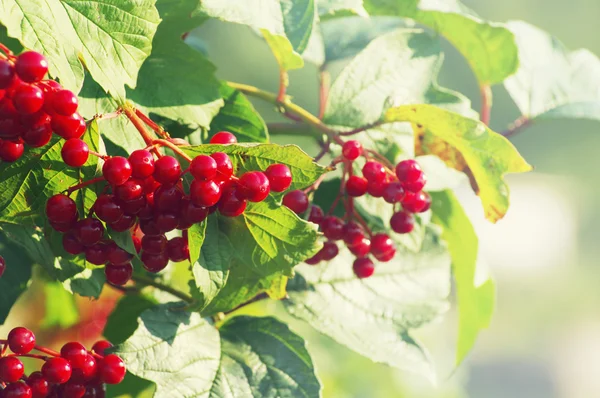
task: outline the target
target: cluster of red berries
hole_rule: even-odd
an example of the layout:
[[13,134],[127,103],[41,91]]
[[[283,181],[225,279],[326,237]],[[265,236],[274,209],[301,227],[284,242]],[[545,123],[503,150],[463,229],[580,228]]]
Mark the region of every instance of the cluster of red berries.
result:
[[25,144],[35,148],[45,146],[50,141],[53,132],[66,140],[61,153],[65,164],[74,167],[80,167],[86,162],[89,154],[89,147],[79,138],[84,134],[86,127],[85,121],[79,113],[77,96],[53,80],[43,80],[48,70],[48,63],[42,54],[34,51],[26,51],[16,57],[9,55],[7,59],[0,58],[0,159],[7,162],[14,162],[22,156]]
[[[353,162],[363,154],[363,146],[357,141],[352,140],[345,143],[342,148],[342,157],[348,178],[342,182],[347,202],[367,194],[396,206],[396,210],[390,220],[390,226],[393,231],[400,234],[410,233],[414,228],[415,221],[414,214],[428,211],[431,205],[431,197],[423,191],[426,181],[425,175],[416,160],[405,160],[398,163],[393,172],[380,163],[368,158],[362,168],[362,176],[352,174]],[[308,220],[317,224],[327,240],[320,251],[305,262],[312,265],[325,261],[330,261],[338,255],[339,251],[336,241],[342,240],[350,252],[357,257],[352,266],[358,278],[365,278],[374,274],[375,266],[369,255],[381,262],[388,262],[395,256],[396,250],[394,243],[387,233],[371,233],[366,226],[352,220],[355,214],[346,214],[349,220],[345,221],[333,215],[325,215],[322,209],[316,205],[310,206],[308,195],[303,191],[298,190],[287,193],[282,203],[301,216],[310,209]]]
[[[131,262],[134,256],[116,245],[113,241],[104,239],[105,229],[104,223],[117,232],[132,231],[133,239],[145,269],[150,272],[157,273],[164,269],[170,261],[179,262],[189,259],[189,248],[186,236],[167,239],[166,233],[176,230],[185,231],[194,224],[204,221],[209,214],[216,211],[225,216],[234,217],[241,215],[249,202],[261,202],[272,192],[283,192],[291,186],[292,176],[288,166],[280,164],[270,165],[265,172],[253,171],[242,174],[239,178],[235,177],[232,162],[227,154],[220,152],[195,157],[187,170],[183,171],[177,159],[171,156],[162,156],[155,160],[154,155],[146,149],[133,151],[128,158],[116,156],[106,159],[102,169],[103,179],[109,184],[111,192],[99,196],[92,209],[95,216],[80,219],[75,202],[68,195],[58,194],[50,198],[46,205],[46,215],[53,229],[63,233],[63,248],[69,253],[75,255],[84,253],[87,261],[97,265],[106,265],[105,271],[108,282],[121,286],[131,279],[133,268]],[[229,144],[238,142],[233,134],[221,131],[211,139],[210,144]],[[182,177],[188,171],[193,178],[187,194],[183,188]]]
[[[33,332],[23,327],[18,327],[11,330],[6,340],[0,340],[3,345],[0,355],[0,398],[7,398],[103,398],[105,394],[104,384],[119,384],[125,377],[126,369],[123,360],[115,354],[105,354],[105,350],[112,347],[110,343],[104,340],[96,342],[89,352],[84,345],[77,342],[68,342],[58,352],[36,345],[36,339]],[[36,358],[44,361],[40,371],[35,371],[28,376],[24,376],[24,366],[19,357],[25,357]],[[6,347],[11,349],[12,354],[6,354]],[[33,354],[34,349],[42,354]]]

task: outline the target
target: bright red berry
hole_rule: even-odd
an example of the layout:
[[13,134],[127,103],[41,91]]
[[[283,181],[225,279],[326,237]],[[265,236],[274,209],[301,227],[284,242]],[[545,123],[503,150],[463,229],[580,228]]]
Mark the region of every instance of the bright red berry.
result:
[[362,173],[365,178],[371,183],[380,183],[384,181],[386,177],[386,171],[384,167],[381,163],[374,161],[367,161],[362,169]]
[[162,184],[168,185],[172,185],[178,182],[180,178],[181,174],[181,167],[178,161],[174,157],[168,156],[164,156],[159,159],[155,161],[155,169],[153,175],[155,180]]
[[87,144],[83,141],[77,138],[71,138],[66,141],[63,146],[61,150],[61,155],[63,160],[68,166],[75,167],[80,167],[84,165],[87,161],[89,157],[89,148]]
[[168,264],[169,259],[167,253],[165,252],[158,254],[153,254],[143,251],[142,250],[141,258],[144,268],[148,271],[153,273],[157,273],[163,270]]
[[108,183],[114,186],[118,186],[123,184],[131,177],[132,171],[131,166],[126,158],[119,156],[108,158],[105,162],[102,169],[102,173],[104,177]]
[[358,197],[362,196],[367,192],[368,182],[366,178],[353,175],[349,177],[346,183],[346,191],[349,196],[354,197]]
[[32,392],[32,398],[43,398],[47,396],[50,389],[48,381],[44,378],[41,372],[37,371],[30,374],[26,381],[27,385],[31,388]]
[[42,80],[48,71],[48,63],[45,57],[40,53],[33,51],[26,51],[18,56],[15,63],[15,69],[16,73],[20,79],[26,82],[31,83],[37,82]]
[[232,133],[224,131],[223,131],[216,133],[210,140],[210,144],[232,144],[237,143],[237,138]]
[[70,254],[75,255],[85,252],[85,247],[81,244],[72,232],[68,232],[63,235],[62,240],[62,244],[65,251]]
[[60,393],[62,398],[83,398],[86,392],[86,388],[84,384],[78,383],[73,381],[69,381],[60,388]]
[[9,347],[13,353],[18,354],[26,354],[30,352],[35,346],[36,340],[34,333],[30,330],[23,327],[16,327],[9,332],[7,339]]
[[400,202],[404,198],[405,192],[402,186],[399,182],[393,182],[386,184],[383,190],[383,196],[384,200],[388,203],[394,204]]
[[5,89],[9,87],[13,81],[15,75],[15,71],[13,66],[8,60],[4,59],[0,59],[0,89]]
[[200,180],[204,181],[211,180],[215,179],[217,175],[217,168],[218,166],[216,160],[210,156],[204,155],[200,155],[195,157],[192,161],[190,165],[190,172],[194,178]]
[[311,208],[309,216],[308,221],[315,223],[315,224],[319,224],[323,221],[324,217],[324,213],[321,207],[317,205],[313,204]]
[[383,196],[385,188],[387,184],[384,182],[370,182],[367,187],[367,193],[371,196],[377,198],[379,198]]
[[53,110],[58,114],[64,116],[68,116],[72,115],[77,111],[78,107],[78,103],[77,96],[69,90],[63,89],[52,93],[48,96],[51,108]]
[[422,190],[425,186],[427,181],[426,177],[424,173],[422,173],[420,177],[417,179],[413,181],[409,182],[405,182],[404,181],[403,186],[406,191],[408,191],[416,193]]
[[98,371],[99,377],[101,381],[107,384],[117,384],[121,382],[125,376],[126,370],[124,362],[121,358],[114,354],[107,354],[100,363]]
[[420,178],[423,172],[419,164],[413,159],[409,159],[399,162],[396,166],[396,175],[398,179],[401,183],[406,183],[415,181]]
[[229,179],[233,174],[233,166],[231,160],[227,154],[220,152],[216,152],[210,155],[216,162],[217,166],[217,175],[215,179],[221,181],[225,181]]
[[295,190],[287,193],[284,197],[282,202],[284,206],[288,207],[294,212],[299,215],[304,213],[308,208],[309,204],[309,200],[307,194],[300,190]]
[[79,138],[84,134],[86,129],[86,125],[85,121],[82,116],[78,113],[74,113],[68,116],[58,115],[53,115],[51,123],[52,130],[58,135],[64,139]]
[[339,240],[343,238],[344,234],[344,222],[340,218],[333,216],[326,216],[321,224],[321,229],[326,237],[331,240]]
[[70,223],[76,220],[78,216],[77,206],[74,200],[68,196],[63,194],[57,194],[48,199],[45,209],[45,214],[50,221],[57,223]]
[[142,196],[144,192],[142,182],[141,180],[131,178],[124,183],[114,188],[114,193],[117,199],[124,202],[132,201],[138,199]]
[[390,220],[390,225],[392,230],[397,233],[402,234],[410,233],[414,229],[415,221],[414,216],[410,213],[403,211],[394,213]]
[[16,357],[2,357],[0,360],[0,381],[7,383],[12,383],[17,381],[23,376],[24,370],[24,366],[20,359]]
[[282,192],[288,189],[292,182],[292,175],[290,169],[286,165],[280,164],[272,164],[265,170],[265,174],[268,178],[271,190],[275,192]]
[[77,342],[68,342],[61,348],[60,353],[62,358],[67,359],[71,363],[72,367],[79,367],[84,364],[85,361],[88,354],[86,348],[81,343]]
[[96,374],[97,368],[97,364],[96,360],[92,355],[88,353],[85,362],[81,363],[79,367],[73,367],[73,373],[70,381],[82,382],[91,380]]
[[110,223],[117,222],[124,214],[124,212],[120,205],[117,203],[113,195],[109,195],[105,194],[98,197],[94,204],[93,209],[97,217],[101,220],[105,222]]
[[373,275],[375,268],[373,261],[366,257],[362,258],[358,258],[354,261],[353,266],[353,270],[356,276],[361,279],[369,277]]
[[32,390],[30,386],[23,382],[17,382],[6,385],[6,387],[1,393],[2,398],[32,398]]
[[218,202],[221,197],[221,189],[219,185],[214,181],[204,181],[194,180],[190,186],[190,197],[192,201],[195,205],[205,207],[209,207],[213,206],[218,203]]
[[143,149],[139,149],[132,152],[128,158],[130,164],[132,169],[132,177],[137,178],[143,179],[152,175],[154,171],[155,167],[155,163],[153,155],[147,150]]
[[393,242],[388,235],[383,233],[375,234],[371,239],[371,253],[378,261],[386,262],[390,260],[395,256],[396,250]]
[[110,283],[114,285],[121,286],[126,284],[131,279],[133,272],[133,267],[131,263],[127,263],[120,265],[115,265],[108,263],[104,269],[106,280]]
[[402,202],[403,209],[408,212],[415,213],[420,213],[429,210],[431,203],[431,198],[429,194],[425,192],[421,191],[416,193],[408,192]]
[[4,140],[0,140],[0,159],[6,162],[13,162],[17,160],[22,156],[24,151],[24,147],[23,143],[14,141]]
[[337,244],[334,242],[329,241],[325,242],[321,250],[320,251],[320,257],[322,261],[329,261],[333,259],[338,255],[339,251]]
[[227,183],[223,186],[223,192],[218,204],[218,209],[221,214],[228,217],[236,217],[242,214],[245,210],[247,206],[246,200],[240,198],[240,196],[238,193],[238,188],[237,183],[233,182]]
[[52,383],[63,384],[67,382],[70,378],[72,374],[72,367],[69,361],[61,357],[54,357],[47,360],[42,367],[42,374],[48,381]]
[[358,257],[363,257],[370,253],[371,247],[371,243],[370,239],[361,234],[361,235],[358,239],[354,239],[352,244],[347,243],[347,247],[351,253]]
[[26,115],[30,115],[41,110],[44,103],[44,95],[41,89],[32,85],[23,84],[15,90],[12,101],[15,108],[19,114]]
[[189,248],[187,240],[181,237],[175,237],[168,241],[167,246],[167,250],[170,260],[174,262],[179,262],[184,261],[189,259]]
[[343,157],[347,160],[351,160],[351,161],[356,159],[361,155],[363,151],[363,147],[361,143],[355,140],[351,140],[344,143],[342,147],[342,153]]
[[92,245],[100,241],[104,234],[104,227],[102,223],[96,218],[91,217],[89,218],[85,218],[77,222],[74,228],[75,235],[82,244],[87,247]]
[[105,354],[105,350],[113,347],[113,344],[108,341],[104,340],[98,340],[92,347],[92,351],[102,356],[106,355]]
[[269,181],[266,175],[259,171],[245,172],[240,178],[238,182],[239,193],[243,196],[242,197],[252,202],[261,202],[270,194],[270,186]]

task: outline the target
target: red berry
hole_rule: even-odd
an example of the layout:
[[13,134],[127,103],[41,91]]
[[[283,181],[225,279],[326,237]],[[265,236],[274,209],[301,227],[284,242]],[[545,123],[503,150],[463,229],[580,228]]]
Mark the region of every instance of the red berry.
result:
[[51,383],[63,384],[67,382],[70,378],[72,374],[72,367],[69,361],[61,357],[54,357],[47,360],[42,367],[42,373],[45,378]]
[[162,184],[168,185],[172,185],[178,182],[180,178],[181,174],[181,167],[178,161],[174,157],[168,156],[164,156],[159,159],[155,161],[155,167],[153,175],[154,179],[158,182]]
[[[1,108],[0,111],[0,139],[10,140],[17,142],[20,137],[26,132],[24,127],[17,118],[17,116],[8,116],[4,118],[1,114]],[[2,102],[1,100],[0,105],[1,107]]]
[[142,250],[141,258],[144,268],[148,271],[153,273],[157,273],[165,269],[168,264],[169,259],[167,253],[165,252],[158,254],[153,254],[143,251]]
[[44,95],[41,89],[32,85],[23,84],[15,90],[12,101],[15,108],[19,114],[26,115],[30,115],[41,110],[44,103]]
[[105,354],[105,350],[106,350],[113,347],[113,343],[112,345],[109,341],[103,340],[98,340],[92,347],[92,351],[99,355],[104,356]]
[[144,194],[143,190],[142,181],[135,179],[131,178],[124,183],[118,186],[114,189],[114,193],[116,197],[121,201],[126,202],[138,199]]
[[392,182],[385,185],[383,192],[383,196],[384,200],[388,203],[394,204],[400,202],[404,198],[405,192],[402,186],[399,182]]
[[48,65],[47,61],[43,55],[34,51],[26,51],[18,56],[15,63],[15,70],[19,78],[25,82],[32,83],[42,80],[48,71]]
[[309,216],[308,221],[312,222],[316,224],[320,224],[323,221],[324,217],[324,213],[321,207],[318,207],[320,206],[312,204]]
[[60,115],[53,115],[51,123],[52,130],[58,135],[64,139],[79,138],[84,134],[86,129],[86,125],[85,121],[81,115],[77,113],[72,113],[74,114],[66,116]]
[[35,346],[36,340],[34,333],[30,330],[23,327],[16,327],[9,332],[7,339],[9,347],[13,353],[18,354],[26,354],[30,352]]
[[83,398],[86,392],[86,388],[84,384],[77,383],[73,381],[69,381],[69,382],[65,384],[61,387],[60,392],[62,398]]
[[0,258],[0,276],[1,278],[6,269],[6,264],[4,259],[1,255]]
[[344,143],[342,147],[342,154],[345,159],[350,160],[354,160],[358,158],[362,154],[363,150],[362,144],[355,140],[351,140]]
[[59,115],[68,116],[72,115],[77,112],[78,106],[78,102],[77,97],[74,93],[69,90],[62,89],[52,93],[48,96],[51,108],[53,110]]
[[13,66],[8,60],[4,59],[0,59],[0,89],[5,89],[9,87],[13,81],[15,75],[15,71]]
[[292,182],[292,175],[290,169],[286,165],[280,164],[273,164],[266,169],[265,174],[268,178],[271,190],[275,192],[282,192],[288,189]]
[[22,156],[24,151],[24,147],[23,143],[19,142],[4,140],[0,140],[0,159],[6,162],[13,162],[17,160]]
[[423,172],[419,164],[413,159],[409,159],[399,162],[396,166],[396,175],[398,179],[401,183],[407,183],[415,181],[420,178]]
[[109,223],[110,228],[115,231],[118,232],[123,232],[128,230],[132,228],[135,224],[136,220],[135,216],[133,216],[129,214],[124,214],[118,221],[111,223]]
[[116,201],[113,195],[105,195],[98,196],[94,204],[93,209],[97,217],[101,220],[107,223],[112,223],[116,222],[121,219],[124,213],[120,205]]
[[7,383],[12,383],[17,381],[23,376],[24,370],[24,365],[18,358],[14,357],[2,357],[0,360],[0,381]]
[[198,206],[206,207],[210,207],[218,203],[221,196],[221,190],[219,185],[214,181],[204,181],[194,180],[190,186],[190,197],[193,203]]
[[321,250],[320,251],[320,257],[322,261],[329,261],[333,259],[338,255],[339,251],[338,247],[334,242],[328,241],[326,242],[325,242]]
[[181,202],[183,197],[183,193],[179,189],[177,186],[160,186],[155,192],[153,197],[154,201],[154,210],[163,212],[175,210],[180,208]]
[[217,166],[217,173],[216,180],[223,181],[228,180],[232,176],[233,172],[233,166],[231,160],[227,154],[220,152],[216,152],[210,155],[216,162]]
[[85,252],[85,247],[81,244],[72,232],[67,232],[69,233],[64,234],[62,238],[62,244],[65,251],[70,254],[75,255]]
[[194,205],[189,198],[185,198],[182,202],[180,216],[180,222],[183,221],[193,224],[202,222],[207,218],[208,214],[208,208]]
[[83,141],[77,138],[71,138],[66,141],[63,146],[61,150],[61,155],[63,160],[68,166],[75,167],[80,167],[84,165],[87,161],[89,157],[89,148],[87,144]]
[[161,233],[165,233],[169,232],[173,230],[178,226],[179,222],[179,215],[175,213],[165,212],[161,212],[154,215],[154,220],[157,226]]
[[16,382],[7,385],[5,389],[1,391],[1,398],[32,398],[32,390],[30,386],[23,382]]
[[367,278],[373,275],[375,268],[374,264],[369,258],[363,257],[365,258],[358,258],[354,261],[353,266],[353,270],[355,274],[358,278]]
[[167,250],[170,260],[174,262],[179,262],[184,261],[189,259],[189,249],[188,242],[184,238],[180,237],[175,237],[168,241],[167,246]]
[[392,230],[397,233],[402,234],[410,233],[414,228],[415,221],[414,216],[410,213],[403,211],[394,213],[390,220],[390,225]]
[[407,192],[406,196],[402,202],[403,209],[408,212],[415,213],[420,213],[429,210],[431,203],[431,198],[429,194],[422,191],[417,193]]
[[363,235],[359,240],[354,240],[352,245],[347,244],[347,247],[351,253],[358,257],[363,257],[370,253],[371,247],[371,240]]
[[72,372],[73,370],[71,381],[80,382],[88,381],[92,379],[96,375],[97,365],[96,359],[92,355],[88,353],[84,362],[78,367],[73,367]]
[[112,242],[107,248],[107,253],[108,262],[114,265],[123,265],[130,262],[134,256],[122,248],[117,245],[116,243]]
[[146,235],[152,236],[161,235],[162,233],[153,217],[152,219],[140,219],[139,226],[141,231]]
[[333,216],[326,216],[321,224],[321,229],[324,233],[325,237],[331,240],[339,240],[343,238],[344,234],[344,222],[340,218]]
[[204,155],[200,155],[195,157],[192,161],[190,165],[190,172],[194,178],[202,181],[213,180],[217,175],[217,161],[210,156]]
[[350,242],[346,239],[350,239],[351,236],[356,232],[360,233],[360,234],[364,235],[364,231],[362,227],[357,223],[353,221],[350,221],[345,224],[343,228],[344,238],[343,238],[347,243]]
[[365,178],[371,183],[381,183],[385,181],[386,175],[386,171],[383,165],[378,162],[374,161],[367,161],[362,169],[362,173]]
[[242,196],[243,198],[253,202],[261,202],[270,194],[270,186],[268,178],[264,173],[257,171],[243,173],[238,182],[238,191]]
[[132,171],[131,166],[126,158],[119,156],[108,158],[105,162],[102,169],[102,173],[104,177],[108,183],[114,186],[118,186],[124,184],[131,176]]
[[368,182],[365,178],[357,176],[350,176],[346,183],[346,191],[349,196],[354,197],[358,197],[362,196],[367,192]]
[[[125,214],[132,215],[136,215],[140,213],[145,207],[147,202],[145,194],[133,200],[123,201],[119,200],[118,202],[122,209]],[[125,185],[128,183],[124,184]]]
[[106,280],[111,284],[121,286],[126,284],[131,279],[133,272],[133,267],[131,263],[127,263],[120,265],[115,265],[108,263],[105,267],[104,271],[105,271]]
[[142,238],[141,245],[142,249],[146,252],[150,254],[160,254],[166,251],[167,245],[167,238],[163,235],[158,235],[152,236],[146,235]]
[[416,193],[420,191],[425,187],[426,183],[426,177],[424,173],[423,172],[419,178],[415,180],[410,182],[406,182],[402,184],[405,190],[408,191]]
[[309,258],[304,261],[305,263],[311,265],[315,265],[321,262],[322,260],[322,252],[320,249],[320,251],[316,253],[313,257]]
[[48,144],[52,137],[52,130],[49,123],[41,124],[34,125],[30,127],[23,133],[22,138],[25,143],[30,146],[36,148],[42,147]]
[[64,224],[74,222],[78,217],[78,213],[75,201],[68,196],[63,194],[57,194],[48,199],[45,209],[45,213],[47,217],[51,222]]
[[104,232],[104,227],[102,223],[96,218],[90,217],[78,221],[74,228],[75,235],[82,244],[87,247],[92,245],[98,242],[102,239]]
[[86,248],[85,249],[85,256],[86,260],[92,264],[97,265],[103,265],[108,262],[108,258],[107,245],[102,242],[99,242]]
[[85,361],[88,354],[86,348],[81,343],[77,342],[71,342],[64,344],[60,351],[61,357],[68,360],[73,367],[79,367],[83,365]]
[[225,184],[223,188],[223,192],[221,197],[218,203],[218,209],[221,214],[228,217],[236,217],[242,214],[245,210],[247,206],[246,200],[240,198],[238,194],[238,188],[236,183],[232,181],[230,184]]
[[135,178],[145,178],[151,176],[153,173],[155,168],[154,163],[155,163],[153,155],[147,150],[143,149],[139,149],[132,152],[128,159],[132,169],[132,176]]
[[59,232],[65,233],[70,231],[73,226],[74,226],[75,222],[65,223],[55,223],[51,221],[49,221],[50,226],[55,230]]
[[27,385],[31,388],[32,392],[32,398],[42,398],[46,397],[50,389],[48,381],[44,378],[41,372],[37,371],[30,374],[26,381]]
[[388,235],[383,233],[375,234],[371,239],[371,254],[378,260],[384,262],[391,260],[394,257],[396,250],[393,242]]
[[308,197],[306,193],[300,190],[295,190],[287,193],[284,197],[282,201],[283,205],[287,207],[297,214],[303,214],[307,210],[309,205],[309,201]]
[[210,140],[210,144],[232,144],[237,143],[237,138],[232,133],[224,131],[223,131],[216,133]]
[[121,358],[114,354],[107,354],[100,362],[98,371],[99,377],[101,381],[107,384],[117,384],[121,382],[125,376],[126,370],[124,362]]

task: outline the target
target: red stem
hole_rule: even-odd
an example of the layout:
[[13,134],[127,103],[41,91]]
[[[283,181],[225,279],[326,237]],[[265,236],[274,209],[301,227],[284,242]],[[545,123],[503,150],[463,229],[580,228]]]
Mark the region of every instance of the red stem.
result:
[[97,182],[104,181],[104,177],[97,177],[90,180],[82,182],[83,183],[78,184],[67,189],[67,194],[69,195],[73,192],[80,189]]
[[135,110],[137,116],[147,125],[158,135],[161,137],[166,139],[170,138],[170,135],[160,126],[153,121],[146,115],[138,109]]
[[107,155],[103,155],[97,152],[89,150],[89,154],[97,157],[101,159],[105,160],[111,157]]
[[13,52],[6,46],[1,43],[0,44],[0,50],[1,50],[10,58],[12,58],[13,54]]
[[189,162],[191,163],[192,159],[191,157],[184,153],[181,149],[171,142],[163,139],[157,139],[152,141],[152,145],[157,145],[164,146],[169,148]]
[[481,106],[480,119],[484,124],[489,125],[491,116],[492,98],[492,91],[490,85],[483,85],[480,87],[481,97]]
[[148,146],[152,145],[154,138],[149,133],[146,129],[144,123],[135,113],[132,109],[128,108],[124,108],[123,110],[126,115],[132,123],[136,128]]
[[5,357],[25,357],[39,359],[45,361],[49,359],[49,358],[50,357],[36,354],[10,354]]
[[319,111],[318,118],[322,120],[324,116],[326,109],[327,102],[329,93],[330,83],[331,78],[330,77],[330,73],[325,69],[323,64],[320,70],[319,77]]
[[44,347],[36,345],[34,348],[36,350],[43,353],[56,357],[60,357],[60,353],[51,349]]
[[280,67],[279,72],[279,89],[278,94],[276,100],[278,102],[283,102],[285,99],[286,91],[288,83],[288,75],[286,70]]
[[528,118],[529,117],[523,115],[517,119],[509,126],[508,130],[502,132],[502,135],[508,138],[514,135],[532,124],[532,120]]

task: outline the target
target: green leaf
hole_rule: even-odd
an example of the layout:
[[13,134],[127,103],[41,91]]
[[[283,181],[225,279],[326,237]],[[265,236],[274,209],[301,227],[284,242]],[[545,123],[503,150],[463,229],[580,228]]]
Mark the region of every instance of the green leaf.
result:
[[295,334],[284,324],[272,317],[259,318],[244,316],[238,316],[229,320],[219,328],[221,336],[221,358],[220,365],[209,396],[213,398],[254,397],[319,397],[321,390],[319,382],[314,372],[314,366],[305,346],[304,340]]
[[1,0],[0,5],[0,22],[7,27],[9,35],[20,40],[24,46],[41,52],[48,57],[51,75],[59,78],[64,86],[78,92],[83,82],[83,62],[95,80],[107,91],[118,97],[125,97],[124,85],[135,86],[138,70],[151,51],[152,38],[160,21],[158,13],[154,6],[155,0],[141,0],[134,2],[125,2],[118,0],[91,1],[70,0],[42,2],[27,0]]
[[50,328],[57,327],[61,329],[66,329],[75,325],[79,320],[79,313],[74,296],[63,287],[61,283],[55,282],[49,282],[44,284],[45,300],[45,314],[41,324],[41,328]]
[[521,65],[516,74],[505,81],[506,88],[524,116],[539,119],[568,118],[582,118],[600,120],[600,61],[597,56],[586,50],[582,49],[570,52],[561,42],[540,29],[521,21],[514,21],[507,24],[508,28],[515,34],[519,50]]
[[74,294],[78,294],[84,297],[91,297],[98,299],[106,282],[104,270],[99,268],[93,269],[86,268],[72,277],[66,279],[63,283],[64,288],[68,291]]
[[243,94],[238,91],[233,89],[223,82],[220,87],[220,93],[225,103],[211,123],[210,126],[211,135],[221,131],[227,131],[233,133],[237,137],[239,142],[252,142],[257,143],[268,142],[269,138],[266,125],[259,113],[255,110],[252,104]]
[[367,17],[368,15],[363,5],[363,0],[318,0],[318,11],[319,15],[325,18],[342,14],[359,15],[363,17]]
[[201,223],[197,223],[191,226],[188,230],[188,237],[190,256],[190,260],[191,264],[196,263],[200,257],[201,253],[201,248],[204,242],[206,235],[206,222]]
[[530,171],[532,167],[524,160],[513,145],[504,137],[494,132],[482,123],[431,105],[412,105],[393,108],[387,111],[384,118],[384,122],[394,122],[407,121],[417,125],[421,125],[427,132],[447,143],[463,156],[476,182],[486,218],[495,223],[504,216],[509,207],[509,189],[503,178],[504,174]]
[[138,326],[137,319],[143,312],[155,306],[157,302],[154,298],[144,295],[127,294],[123,296],[119,301],[114,309],[109,316],[103,332],[103,335],[113,344],[120,344],[124,342],[134,333]]
[[13,243],[9,242],[5,235],[0,232],[0,254],[4,259],[6,263],[6,267],[5,271],[0,279],[0,326],[4,323],[12,307],[21,294],[26,290],[29,284],[31,276],[33,264],[29,257]]
[[121,248],[125,250],[130,254],[137,255],[137,252],[134,245],[132,235],[129,230],[121,232],[118,232],[107,226],[107,232],[110,238]]
[[434,229],[430,227],[420,253],[413,253],[399,246],[395,259],[386,263],[377,263],[374,275],[367,279],[357,279],[352,270],[353,257],[345,248],[336,259],[322,266],[297,266],[298,275],[288,284],[289,300],[284,301],[287,309],[292,315],[306,321],[318,331],[366,357],[398,368],[412,371],[433,378],[433,370],[426,353],[410,335],[410,331],[439,318],[448,308],[447,298],[450,292],[450,260],[447,251]]
[[[292,45],[286,36],[282,35],[272,34],[267,29],[262,29],[261,32],[274,55],[280,69],[286,71],[303,68],[304,64],[304,61],[300,54],[294,51]],[[289,82],[287,81],[283,83],[287,86]]]
[[443,228],[442,238],[447,242],[452,261],[459,307],[459,328],[456,358],[456,366],[460,364],[474,345],[480,331],[489,326],[495,305],[495,286],[492,279],[488,279],[483,283],[477,285],[475,279],[478,249],[478,239],[469,219],[451,190],[431,193],[432,197],[433,222],[439,225]]
[[516,71],[519,63],[518,53],[513,34],[503,25],[484,21],[477,17],[473,12],[456,0],[408,0],[404,1],[388,0],[365,0],[365,7],[371,16],[382,15],[408,17],[431,28],[447,38],[463,55],[469,63],[481,85],[490,85],[500,83]]

